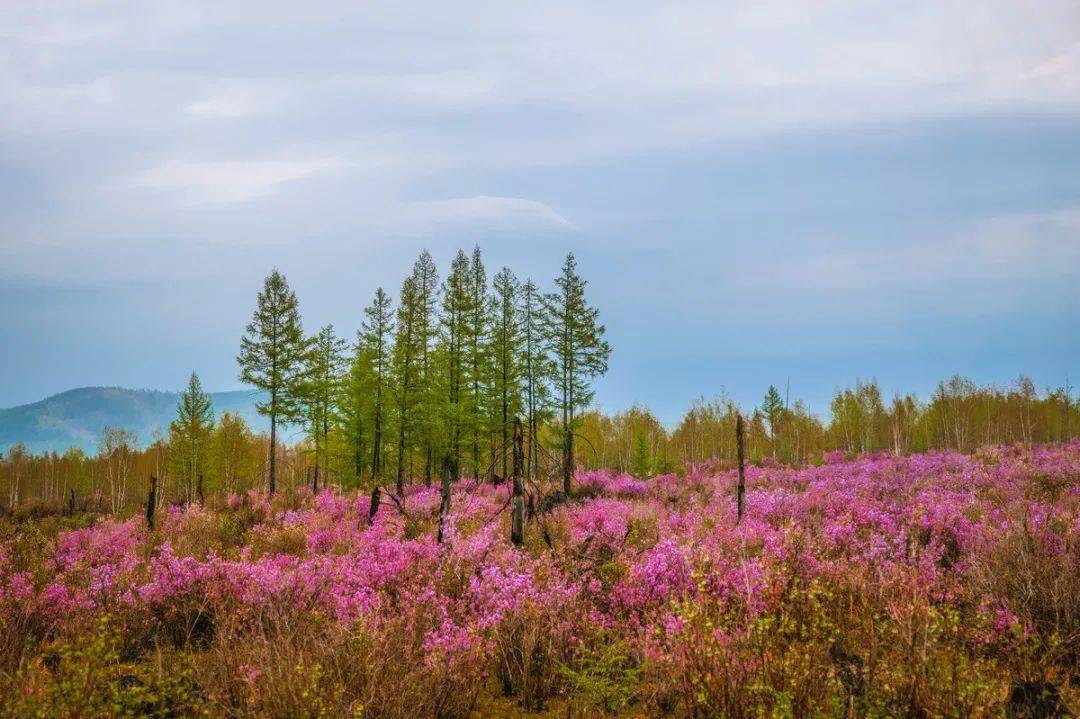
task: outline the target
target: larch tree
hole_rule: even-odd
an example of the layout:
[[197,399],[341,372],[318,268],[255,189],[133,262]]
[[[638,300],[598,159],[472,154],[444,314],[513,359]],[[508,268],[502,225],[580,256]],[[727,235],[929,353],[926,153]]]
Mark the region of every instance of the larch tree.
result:
[[776,457],[781,422],[785,409],[784,403],[778,390],[774,385],[770,385],[762,401],[761,410],[768,423],[769,429],[769,436],[772,447],[772,455]]
[[577,271],[575,258],[572,253],[567,255],[561,274],[555,281],[557,291],[544,296],[545,330],[545,343],[553,362],[554,406],[561,415],[560,427],[563,445],[563,492],[569,495],[574,471],[574,432],[576,412],[587,407],[593,399],[592,379],[607,371],[611,348],[604,338],[605,327],[598,322],[598,310],[587,305],[585,295],[586,281],[581,278]]
[[257,296],[257,307],[242,339],[237,361],[241,369],[240,380],[266,393],[268,399],[257,401],[257,412],[270,418],[270,432],[268,490],[271,495],[276,491],[276,455],[278,426],[292,423],[301,418],[298,399],[303,373],[304,356],[307,348],[296,296],[281,273],[274,269],[264,282],[264,288]]
[[394,322],[392,304],[390,298],[381,287],[376,290],[372,304],[364,309],[365,319],[358,334],[357,353],[351,371],[349,396],[353,398],[353,408],[349,415],[354,429],[353,436],[354,446],[358,454],[355,459],[357,474],[361,474],[364,465],[362,436],[363,428],[367,424],[366,419],[370,415],[371,437],[371,474],[377,484],[382,475],[385,424],[387,412],[386,404],[389,387],[389,379]]
[[188,385],[178,401],[176,418],[170,425],[170,445],[172,450],[169,454],[184,483],[184,495],[187,502],[194,501],[200,476],[204,474],[209,462],[212,435],[214,430],[215,422],[211,399],[204,391],[196,372],[191,372]]
[[432,479],[435,449],[438,431],[437,395],[434,363],[432,355],[437,328],[437,307],[439,288],[439,278],[436,266],[429,252],[425,248],[415,263],[412,271],[416,292],[417,315],[416,322],[417,344],[420,354],[416,393],[418,439],[424,455],[424,482],[429,485]]
[[470,335],[473,314],[471,308],[472,299],[469,258],[460,250],[452,261],[450,271],[443,286],[437,354],[439,361],[439,383],[441,415],[444,438],[443,473],[455,481],[460,477],[463,436],[468,415],[466,395],[468,374],[466,344]]
[[[330,428],[337,424],[345,363],[346,341],[337,337],[332,325],[327,325],[308,341],[308,348],[304,358],[304,372],[302,384],[302,399],[309,427],[310,436],[314,445],[314,465],[315,487],[319,485],[320,465],[328,471]],[[328,479],[326,471],[323,478]]]
[[467,426],[471,439],[471,463],[472,475],[478,477],[481,473],[481,436],[485,429],[482,412],[484,383],[489,371],[488,338],[490,304],[488,300],[486,272],[479,247],[475,245],[469,266],[469,280],[468,287],[470,320],[468,324],[465,350],[469,389]]
[[526,418],[525,434],[529,440],[525,458],[527,476],[532,479],[536,477],[538,461],[537,446],[539,425],[549,415],[550,392],[550,379],[553,373],[551,362],[543,340],[545,327],[542,296],[534,282],[530,279],[521,287],[518,322],[521,339],[521,366],[523,389],[523,401]]
[[495,310],[492,323],[491,340],[492,380],[490,384],[494,415],[493,422],[501,443],[499,449],[501,460],[500,480],[507,479],[511,460],[511,424],[522,408],[522,395],[521,388],[523,351],[520,319],[517,307],[521,285],[512,271],[504,267],[495,276],[493,280]]
[[402,494],[406,475],[406,462],[416,442],[418,391],[418,384],[421,377],[423,349],[421,345],[422,334],[419,327],[422,311],[420,305],[421,296],[416,285],[416,277],[410,276],[403,282],[397,314],[397,329],[393,348],[392,371],[396,395],[397,449],[395,481],[398,494]]

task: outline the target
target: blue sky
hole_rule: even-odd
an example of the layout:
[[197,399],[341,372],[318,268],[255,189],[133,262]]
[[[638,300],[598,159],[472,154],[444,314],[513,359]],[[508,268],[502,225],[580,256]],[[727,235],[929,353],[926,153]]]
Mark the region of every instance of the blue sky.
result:
[[547,285],[569,249],[576,253],[616,350],[597,397],[606,410],[642,401],[673,422],[694,397],[726,391],[750,404],[773,382],[825,412],[832,389],[860,377],[925,394],[952,371],[1003,384],[1025,371],[1041,386],[1080,380],[1080,7],[1074,2],[990,2],[659,3],[396,3],[374,8],[355,3],[6,3],[0,18],[0,407],[85,384],[178,389],[194,367],[212,390],[237,388],[234,354],[263,276],[277,265],[297,290],[308,330],[330,322],[351,336],[377,284],[394,294],[420,248],[428,247],[444,268],[457,248],[480,244],[492,273],[504,264]]

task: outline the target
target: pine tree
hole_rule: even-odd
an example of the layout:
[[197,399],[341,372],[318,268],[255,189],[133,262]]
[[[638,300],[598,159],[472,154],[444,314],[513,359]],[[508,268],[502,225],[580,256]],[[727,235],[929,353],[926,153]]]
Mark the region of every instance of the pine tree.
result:
[[276,449],[278,425],[293,423],[300,418],[298,396],[306,347],[296,295],[289,287],[284,276],[275,269],[265,280],[264,289],[258,294],[256,310],[243,338],[237,361],[241,369],[240,380],[269,394],[268,400],[257,402],[256,407],[259,413],[269,417],[271,426],[268,489],[271,496],[276,490]]
[[409,276],[403,283],[397,315],[397,331],[394,342],[392,370],[397,403],[396,416],[398,435],[397,448],[396,489],[399,495],[403,492],[406,471],[406,462],[416,443],[418,384],[421,377],[423,348],[421,343],[422,337],[419,324],[422,313],[420,304],[421,296],[417,289],[415,277]]
[[416,289],[418,313],[417,320],[417,345],[420,351],[420,367],[416,390],[417,400],[417,430],[424,455],[424,484],[430,484],[432,479],[435,447],[438,431],[437,400],[434,363],[432,353],[437,327],[436,309],[438,300],[439,282],[438,271],[430,254],[425,248],[414,265],[412,275]]
[[468,257],[460,250],[452,262],[450,271],[443,286],[439,333],[438,352],[440,371],[441,416],[444,434],[444,470],[453,481],[460,478],[462,443],[467,415],[465,394],[468,375],[466,360],[466,343],[471,333],[472,309],[471,277]]
[[174,459],[180,475],[185,482],[185,497],[190,502],[194,497],[199,476],[204,473],[208,462],[208,454],[215,422],[211,398],[204,392],[197,374],[193,371],[190,376],[188,385],[178,401],[176,418],[170,425],[170,443],[172,450],[170,457]]
[[761,410],[769,426],[769,436],[772,448],[772,453],[775,458],[779,436],[778,435],[779,428],[784,410],[784,403],[776,387],[770,384],[762,402]]
[[495,276],[493,281],[495,309],[491,336],[492,380],[490,384],[494,411],[493,424],[500,438],[501,468],[500,479],[509,477],[511,422],[520,413],[522,404],[521,380],[522,376],[522,335],[517,304],[519,299],[520,283],[512,271],[504,267]]
[[485,429],[482,413],[484,381],[489,375],[488,337],[490,305],[488,301],[486,271],[483,264],[480,247],[475,245],[469,267],[469,310],[471,314],[466,341],[467,363],[470,392],[467,407],[467,420],[466,425],[471,436],[471,467],[473,477],[481,475],[481,436]]
[[652,458],[652,454],[647,435],[645,431],[638,431],[635,435],[632,455],[631,460],[631,473],[640,479],[644,479],[650,476],[653,462]]
[[376,291],[372,304],[364,310],[366,317],[358,334],[356,353],[350,369],[347,416],[347,423],[354,453],[354,466],[358,477],[362,475],[366,464],[365,428],[370,424],[371,437],[370,442],[371,472],[376,484],[382,476],[384,435],[387,412],[386,403],[389,387],[393,325],[393,316],[391,300],[380,286]]
[[308,350],[304,356],[305,369],[301,388],[302,400],[309,427],[309,435],[314,445],[314,465],[315,487],[319,484],[320,466],[324,469],[328,468],[330,428],[338,423],[339,418],[338,411],[343,388],[346,342],[337,337],[332,325],[327,325],[308,341]]
[[574,431],[576,411],[587,407],[595,394],[590,380],[606,371],[611,348],[603,338],[605,327],[598,323],[598,310],[588,306],[585,297],[586,282],[577,273],[575,258],[572,253],[567,255],[561,274],[555,281],[559,291],[544,296],[545,330],[545,345],[554,361],[553,384],[555,388],[554,406],[561,414],[561,431],[563,442],[563,492],[569,495],[574,469]]
[[519,317],[522,350],[521,365],[523,384],[523,400],[526,417],[526,433],[529,444],[526,457],[526,475],[531,478],[536,478],[538,459],[537,453],[538,431],[539,424],[548,418],[550,399],[550,380],[553,370],[543,339],[545,324],[542,297],[535,283],[530,279],[522,286],[520,294]]

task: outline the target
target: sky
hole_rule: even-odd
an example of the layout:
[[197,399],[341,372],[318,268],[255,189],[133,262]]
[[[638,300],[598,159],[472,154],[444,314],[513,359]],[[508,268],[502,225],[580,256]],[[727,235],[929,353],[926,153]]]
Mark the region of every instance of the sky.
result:
[[178,390],[194,368],[213,391],[239,388],[235,355],[263,278],[277,266],[296,290],[308,331],[328,323],[352,337],[377,285],[394,296],[420,250],[428,247],[444,272],[455,250],[480,245],[491,275],[504,265],[549,287],[567,251],[574,252],[615,351],[596,398],[606,411],[643,403],[674,423],[694,398],[724,392],[751,406],[772,383],[824,414],[836,387],[875,377],[885,391],[931,392],[937,381],[955,372],[1004,386],[1025,372],[1041,387],[1080,382],[1080,8],[1074,0],[739,2],[213,2],[9,2],[0,2],[0,407],[21,404],[85,384]]

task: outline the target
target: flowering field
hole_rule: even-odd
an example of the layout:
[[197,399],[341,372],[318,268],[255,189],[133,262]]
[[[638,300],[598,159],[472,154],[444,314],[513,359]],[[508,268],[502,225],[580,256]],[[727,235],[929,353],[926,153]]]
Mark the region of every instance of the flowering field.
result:
[[970,456],[952,453],[828,460],[806,469],[749,467],[746,517],[736,524],[733,472],[697,471],[645,481],[602,474],[579,474],[573,498],[539,502],[521,551],[509,543],[508,488],[464,481],[454,486],[452,517],[444,546],[435,542],[439,496],[436,488],[412,487],[399,505],[386,499],[370,523],[368,496],[330,492],[284,497],[232,497],[226,507],[165,510],[152,533],[141,519],[46,518],[3,527],[0,549],[0,701],[9,716],[297,716],[450,717],[488,716],[887,717],[1049,716],[1058,701],[1080,708],[1080,442],[1042,449],[985,448]]

